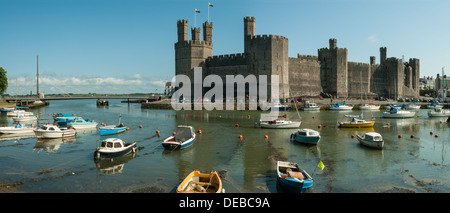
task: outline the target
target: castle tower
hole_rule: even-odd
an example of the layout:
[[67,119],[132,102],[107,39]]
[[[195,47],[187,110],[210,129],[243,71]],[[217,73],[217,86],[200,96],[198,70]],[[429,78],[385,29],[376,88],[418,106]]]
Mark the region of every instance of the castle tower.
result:
[[249,47],[248,48],[249,42],[249,41],[254,35],[255,37],[255,18],[253,17],[248,17],[248,16],[244,18],[244,53],[248,53]]
[[387,48],[385,47],[380,47],[380,64],[383,64],[385,61],[387,57]]
[[208,21],[204,23],[203,24],[203,40],[211,43],[212,46],[212,39],[213,31],[212,33],[213,28],[213,24],[208,22]]
[[419,85],[420,67],[420,63],[419,59],[415,58],[411,58],[410,60],[409,58],[409,66],[411,66],[412,70],[411,75],[412,81],[411,79],[412,88],[415,92],[416,97],[420,96],[419,95]]
[[188,21],[186,20],[179,20],[177,23],[178,38],[178,42],[188,41]]
[[201,40],[200,35],[201,33],[200,28],[194,28],[196,27],[192,28],[191,27],[191,32],[192,40],[195,41],[199,41]]
[[329,40],[330,48],[322,48],[318,50],[318,58],[320,62],[321,82],[322,87],[325,93],[329,93],[330,95],[335,96],[339,98],[344,98],[348,97],[348,71],[347,48],[338,48],[336,39],[333,38]]
[[194,67],[200,67],[204,68],[204,63],[207,58],[212,56],[212,24],[206,23],[203,25],[207,27],[206,28],[207,34],[206,38],[211,39],[210,41],[201,40],[201,28],[191,28],[191,34],[192,40],[188,40],[188,36],[187,32],[188,28],[188,20],[179,20],[177,23],[178,40],[175,44],[175,74],[177,75],[181,74],[186,75],[193,81],[193,71]]

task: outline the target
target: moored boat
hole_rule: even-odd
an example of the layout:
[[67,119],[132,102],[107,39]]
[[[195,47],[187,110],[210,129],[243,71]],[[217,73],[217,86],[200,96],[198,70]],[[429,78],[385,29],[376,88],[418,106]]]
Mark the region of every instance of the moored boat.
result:
[[299,129],[294,133],[292,133],[290,139],[297,142],[307,144],[318,144],[321,138],[319,132],[311,129]]
[[274,102],[274,103],[270,105],[270,110],[286,111],[288,111],[292,108],[287,105],[284,105],[279,102]]
[[339,126],[339,127],[348,128],[366,128],[373,127],[375,122],[376,121],[368,121],[361,119],[356,118],[352,118],[352,119],[353,120],[349,121],[338,122]]
[[67,123],[68,128],[69,127],[73,127],[75,129],[79,129],[96,128],[98,124],[98,123],[93,121],[89,121],[80,117],[79,117],[77,118],[76,118],[72,121]]
[[97,147],[96,151],[94,153],[94,158],[98,160],[102,158],[112,158],[121,156],[126,154],[130,152],[136,152],[137,145],[136,142],[130,143],[126,143],[120,139],[118,138],[105,138],[101,143],[100,147]]
[[347,106],[345,101],[341,102],[339,102],[333,105],[331,105],[330,110],[337,111],[349,111],[353,109],[353,106],[348,105]]
[[305,106],[301,108],[301,110],[308,111],[318,111],[320,110],[320,106],[319,106],[315,103],[305,103]]
[[412,102],[411,104],[406,105],[406,108],[404,109],[409,110],[419,110],[421,106],[416,104],[414,103],[416,102]]
[[196,136],[193,126],[179,125],[176,130],[175,135],[167,137],[162,143],[163,147],[168,150],[183,149],[187,148],[191,146],[192,146],[195,141]]
[[276,119],[277,120],[268,121],[264,121],[260,120],[258,123],[261,128],[265,128],[282,129],[297,128],[300,126],[301,122],[297,121],[293,121]]
[[277,161],[277,178],[281,186],[287,191],[295,193],[302,193],[313,185],[313,180],[311,176],[296,163],[283,161]]
[[365,133],[363,136],[357,135],[356,134],[357,139],[360,143],[360,144],[373,148],[382,149],[384,145],[384,141],[382,137],[379,133],[373,132],[367,132],[369,133]]
[[384,111],[382,115],[383,118],[411,118],[415,116],[416,112],[408,111],[401,110],[397,108],[390,108],[392,109],[388,111]]
[[22,114],[20,114],[16,117],[14,117],[12,118],[14,122],[28,122],[37,121],[37,117],[35,116],[25,116]]
[[19,115],[29,116],[33,116],[33,112],[28,112],[24,110],[12,110],[14,111],[7,112],[7,116],[12,117],[17,117]]
[[374,104],[370,102],[368,103],[362,103],[359,107],[360,110],[379,110],[380,106],[381,105],[374,105]]
[[198,170],[194,170],[180,183],[176,190],[177,193],[223,193],[224,191],[221,180],[219,175],[215,170],[210,173],[202,173]]
[[436,108],[434,109],[427,112],[429,113],[427,113],[429,117],[446,117],[450,116],[450,112],[449,110],[445,110],[441,108]]
[[76,135],[76,131],[72,129],[62,128],[57,127],[59,126],[49,124],[45,124],[39,128],[34,130],[35,134],[38,139],[43,138],[56,138],[69,137],[73,137]]
[[122,124],[118,124],[120,125],[111,125],[99,127],[99,131],[101,136],[106,135],[108,135],[119,134],[123,132],[128,128]]
[[28,127],[21,125],[23,124],[16,124],[15,126],[11,127],[0,127],[0,134],[26,134],[33,133],[33,130],[36,129],[32,127]]
[[428,105],[427,104],[427,109],[430,109],[443,108],[443,105],[440,105],[439,102],[435,101],[433,101],[433,102]]

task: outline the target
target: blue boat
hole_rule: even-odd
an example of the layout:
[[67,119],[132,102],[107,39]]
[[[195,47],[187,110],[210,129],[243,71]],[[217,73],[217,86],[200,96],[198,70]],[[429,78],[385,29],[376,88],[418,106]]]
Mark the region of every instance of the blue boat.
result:
[[118,124],[120,125],[111,125],[107,126],[99,127],[100,135],[108,135],[117,134],[121,133],[125,131],[127,127],[122,124]]
[[304,170],[299,167],[297,163],[288,162],[284,161],[277,161],[277,178],[279,182],[283,189],[289,192],[296,193],[302,193],[313,185],[313,180],[311,176]]
[[78,130],[79,129],[96,128],[98,123],[93,121],[89,121],[88,119],[84,119],[80,117],[76,118],[74,120],[67,123],[67,127],[72,127]]
[[297,132],[291,134],[290,140],[306,144],[311,144],[315,145],[318,144],[321,138],[319,132],[311,129],[298,129]]
[[175,150],[184,149],[189,147],[193,145],[194,141],[195,141],[196,135],[194,132],[194,128],[190,126],[180,125],[179,124],[176,131],[174,136],[171,136],[165,139],[162,143],[163,147],[168,150]]
[[107,138],[103,140],[101,144],[94,153],[94,159],[99,160],[103,158],[112,158],[121,156],[127,154],[131,152],[135,153],[137,145],[136,142],[130,143],[126,143],[121,140],[122,139],[114,138]]
[[73,114],[61,113],[57,113],[53,115],[54,120],[57,121],[57,118],[62,117],[74,117],[74,115]]

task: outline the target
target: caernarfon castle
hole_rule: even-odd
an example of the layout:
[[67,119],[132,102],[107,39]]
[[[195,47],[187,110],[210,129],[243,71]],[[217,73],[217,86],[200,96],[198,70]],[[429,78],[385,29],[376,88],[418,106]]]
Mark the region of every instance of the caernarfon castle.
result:
[[[279,75],[279,97],[303,97],[322,96],[338,98],[371,98],[382,97],[386,98],[419,97],[419,86],[420,66],[419,59],[413,58],[408,61],[392,57],[388,58],[386,47],[381,47],[379,63],[376,63],[376,57],[371,55],[369,63],[351,62],[347,60],[348,50],[337,46],[337,39],[329,39],[329,47],[318,49],[318,56],[298,54],[294,59],[288,55],[289,42],[287,37],[276,35],[256,35],[255,26],[255,17],[247,17],[243,19],[244,25],[244,52],[224,55],[213,55],[213,23],[205,22],[203,26],[203,37],[201,37],[201,28],[191,28],[191,40],[188,39],[188,20],[179,20],[177,24],[178,40],[175,44],[175,75],[183,74],[193,79],[193,73],[194,67],[201,67],[203,78],[208,75],[213,74],[220,76],[225,83],[225,75],[240,75],[246,76],[252,74],[256,76],[263,75]],[[268,87],[270,87],[270,80],[268,80]],[[207,91],[203,87],[203,94]]]

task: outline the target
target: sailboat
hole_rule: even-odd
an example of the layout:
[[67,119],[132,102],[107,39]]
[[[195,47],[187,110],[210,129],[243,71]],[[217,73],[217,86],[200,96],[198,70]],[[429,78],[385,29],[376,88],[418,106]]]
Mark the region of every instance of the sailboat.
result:
[[[298,128],[301,124],[301,122],[299,121],[294,121],[286,120],[287,117],[286,112],[286,110],[288,109],[284,108],[284,112],[285,112],[284,116],[277,116],[277,118],[277,119],[265,120],[261,119],[259,120],[257,124],[262,128],[268,128],[281,129],[294,128]],[[283,99],[285,100],[284,95],[285,97],[284,87],[283,89]],[[284,117],[284,120],[279,120],[278,117]],[[295,101],[294,103],[296,107],[297,113],[299,116],[298,111]],[[282,78],[283,80],[283,76],[282,74]]]

